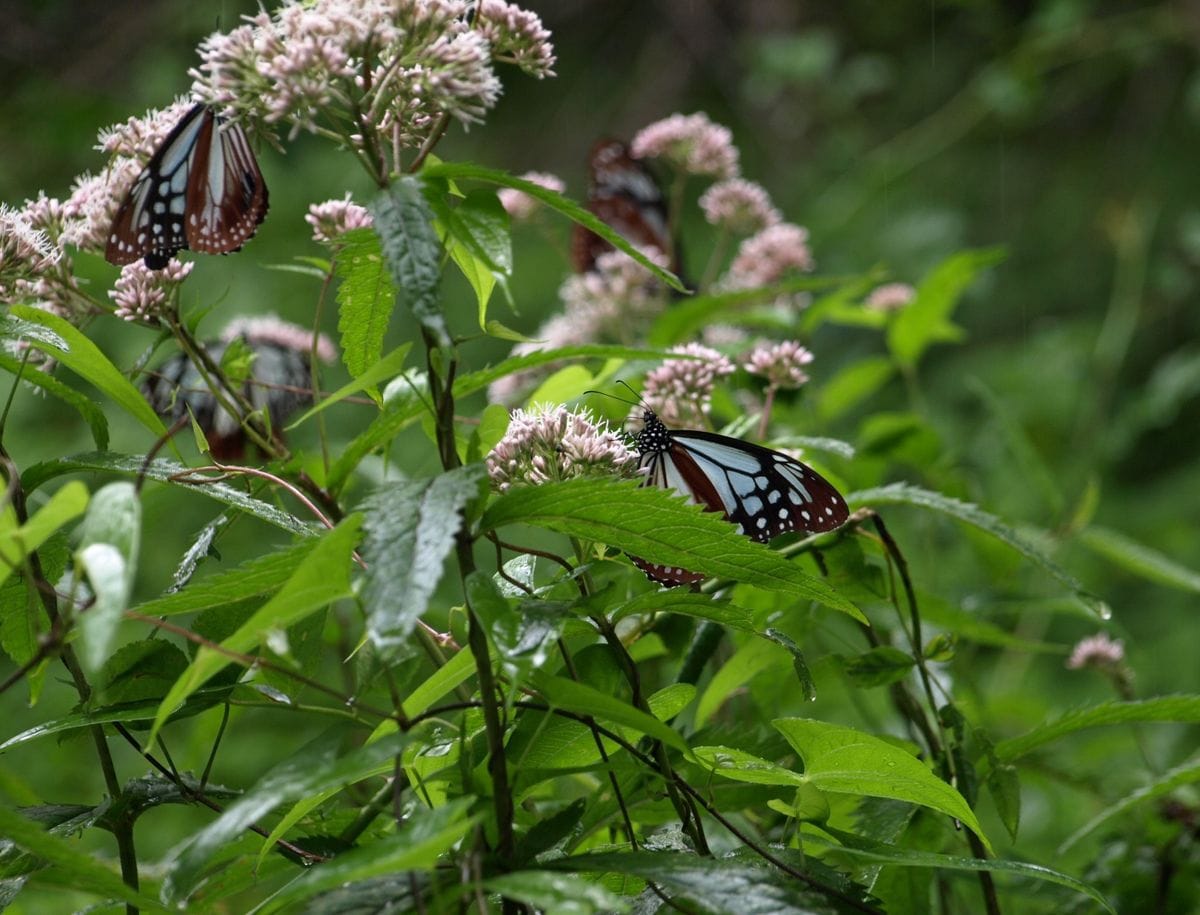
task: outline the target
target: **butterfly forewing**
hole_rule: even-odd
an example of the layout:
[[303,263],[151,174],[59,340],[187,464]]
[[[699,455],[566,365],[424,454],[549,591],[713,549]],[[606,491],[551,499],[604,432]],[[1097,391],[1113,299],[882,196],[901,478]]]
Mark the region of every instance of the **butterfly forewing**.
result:
[[124,265],[144,257],[147,268],[162,269],[179,250],[189,248],[208,253],[226,253],[237,250],[252,236],[267,212],[267,190],[243,129],[238,125],[224,122],[208,107],[198,103],[189,110],[163,141],[133,185],[115,217],[104,256],[113,264]]

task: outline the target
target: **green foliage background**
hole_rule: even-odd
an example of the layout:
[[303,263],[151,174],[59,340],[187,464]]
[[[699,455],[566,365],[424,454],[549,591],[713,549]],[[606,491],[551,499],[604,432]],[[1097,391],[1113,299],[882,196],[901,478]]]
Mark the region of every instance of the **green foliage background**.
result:
[[[559,77],[542,82],[506,77],[504,99],[485,125],[466,133],[455,127],[437,154],[513,171],[548,170],[566,177],[570,196],[582,197],[585,153],[598,135],[625,135],[670,112],[701,110],[733,128],[747,174],[764,184],[787,216],[809,228],[821,273],[856,273],[876,264],[913,283],[950,252],[1001,244],[1009,256],[975,283],[953,319],[966,332],[960,343],[935,347],[910,377],[891,381],[864,412],[838,417],[839,433],[861,449],[854,478],[861,488],[902,480],[968,501],[1064,543],[1056,558],[1112,607],[1141,696],[1200,692],[1197,604],[1200,533],[1194,515],[1200,488],[1200,170],[1195,167],[1200,141],[1200,21],[1194,8],[1176,3],[1022,2],[801,4],[796,3],[531,2],[555,34]],[[193,44],[219,21],[225,29],[253,3],[9,3],[0,51],[0,199],[17,203],[40,188],[62,197],[73,174],[100,166],[95,130],[186,90]],[[1049,578],[991,541],[935,515],[898,506],[887,514],[929,604],[951,630],[981,618],[995,625],[954,684],[959,702],[1013,737],[1072,706],[1112,698],[1102,677],[1063,670],[1064,647],[1097,630],[1098,621]],[[336,154],[302,137],[286,154],[261,153],[273,204],[248,258],[199,259],[195,275],[221,276],[231,290],[213,318],[259,310],[307,324],[313,295],[305,278],[261,267],[314,249],[303,216],[309,203],[349,191],[364,201],[369,187]],[[1061,816],[1080,826],[1101,798],[1134,789],[1141,763],[1127,730],[1107,727],[1070,738],[1069,749],[1024,783],[1023,856],[1052,864]],[[11,751],[0,762],[0,793],[9,806],[47,797],[86,803],[104,791],[81,737],[77,755],[39,743]],[[138,599],[159,594],[207,508],[162,487],[146,494]],[[4,436],[20,467],[92,447],[76,416],[57,400],[23,398]],[[556,305],[566,224],[551,244],[534,230],[517,229],[514,293],[521,314],[498,316],[528,332]],[[220,783],[245,784],[317,735],[277,715],[249,712],[239,727],[258,736],[220,759]],[[874,350],[877,338],[859,328],[825,325],[813,340],[818,384]],[[35,711],[19,688],[1,698],[7,735],[71,709],[74,693],[52,676]],[[210,820],[203,810],[175,805],[148,814],[140,849],[153,858]],[[151,335],[108,321],[96,341],[119,366],[132,363]],[[1164,759],[1181,759],[1196,742],[1196,726],[1144,726],[1142,737]],[[231,559],[256,552],[265,528],[244,524],[221,545]],[[751,680],[755,700],[796,709],[795,685]],[[802,713],[831,719],[851,699],[831,689]],[[470,317],[475,300],[464,282],[444,287],[452,312]],[[179,766],[199,768],[213,732],[198,729]],[[330,436],[345,441],[361,430],[352,411],[337,411]],[[508,345],[489,339],[472,350],[476,366],[501,359]],[[417,338],[399,310],[388,333],[390,345]],[[406,468],[415,475],[440,469],[424,436],[410,432],[430,463]],[[127,417],[113,426],[114,439],[141,440]],[[113,747],[120,765],[132,771],[138,762],[124,747]],[[79,259],[99,279],[113,270]],[[84,838],[108,853],[105,835]],[[1081,871],[1095,846],[1071,862]],[[1003,834],[990,811],[989,835]]]

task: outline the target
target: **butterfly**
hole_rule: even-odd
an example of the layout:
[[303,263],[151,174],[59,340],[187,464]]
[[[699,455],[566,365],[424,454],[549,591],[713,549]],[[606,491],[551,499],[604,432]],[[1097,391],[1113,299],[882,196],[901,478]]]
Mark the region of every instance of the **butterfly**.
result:
[[[204,434],[213,457],[219,460],[241,460],[245,455],[246,435],[238,420],[223,408],[187,355],[180,352],[165,361],[143,384],[143,390],[150,404],[160,416],[177,421],[191,414]],[[267,410],[274,435],[279,439],[282,426],[290,415],[311,401],[312,375],[309,353],[261,340],[246,340],[245,344],[253,355],[250,371],[241,391],[254,408]],[[214,362],[220,363],[229,343],[215,340],[201,344]]]
[[[668,225],[666,200],[655,176],[642,162],[633,158],[624,142],[612,139],[602,139],[594,145],[589,158],[590,182],[587,207],[594,215],[636,246],[661,252],[670,258],[669,268],[675,271],[677,260]],[[572,240],[572,261],[577,272],[583,273],[593,269],[597,256],[614,249],[606,240],[575,223]]]
[[[645,408],[643,427],[633,443],[640,456],[639,466],[647,473],[642,486],[655,486],[676,491],[693,503],[718,513],[753,540],[764,543],[778,535],[794,531],[816,533],[834,530],[847,522],[849,507],[834,486],[806,465],[778,451],[723,435],[697,430],[669,430],[653,411]],[[667,585],[691,584],[707,576],[676,567],[665,567],[631,556],[635,564],[652,580]]]
[[121,205],[111,227],[104,257],[111,263],[122,266],[143,258],[148,269],[163,269],[175,253],[184,248],[207,253],[229,253],[237,250],[254,235],[269,208],[266,184],[242,127],[226,121],[203,103],[192,107],[169,133],[132,186]]

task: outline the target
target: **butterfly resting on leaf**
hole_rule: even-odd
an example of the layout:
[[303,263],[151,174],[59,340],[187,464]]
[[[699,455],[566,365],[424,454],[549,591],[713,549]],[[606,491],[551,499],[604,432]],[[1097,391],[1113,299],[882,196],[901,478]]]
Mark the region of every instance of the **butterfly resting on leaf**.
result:
[[[644,426],[634,441],[645,476],[643,485],[669,489],[687,497],[688,501],[720,514],[746,536],[761,543],[788,532],[818,533],[834,530],[846,522],[850,512],[841,494],[812,468],[780,452],[727,436],[699,430],[671,430],[648,408],[643,412]],[[684,569],[656,564],[631,556],[635,564],[651,579],[665,585],[692,584],[708,576]]]
[[181,248],[208,253],[229,253],[237,250],[254,235],[269,209],[266,184],[241,125],[226,121],[204,104],[196,104],[181,118],[152,156],[124,199],[111,227],[104,257],[112,264],[125,265],[142,258],[149,269],[162,269]]

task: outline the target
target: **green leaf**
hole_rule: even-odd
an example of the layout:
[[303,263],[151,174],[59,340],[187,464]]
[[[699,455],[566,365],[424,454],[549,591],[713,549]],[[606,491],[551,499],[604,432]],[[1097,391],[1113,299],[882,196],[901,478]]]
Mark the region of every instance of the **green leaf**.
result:
[[664,490],[601,480],[581,479],[516,490],[497,499],[489,506],[479,526],[486,530],[514,523],[530,524],[591,541],[610,544],[648,561],[741,582],[796,597],[813,600],[866,622],[858,609],[821,580],[802,571],[798,566],[766,547],[736,533],[732,525]]
[[650,260],[638,249],[591,213],[563,195],[524,179],[513,176],[505,172],[486,168],[468,163],[428,162],[420,173],[427,178],[448,178],[452,180],[477,180],[515,189],[525,193],[591,231],[631,257],[672,288],[680,292],[688,291],[679,279]]
[[914,367],[928,348],[937,342],[957,342],[964,334],[950,319],[964,291],[976,278],[981,271],[1001,262],[1006,256],[1002,248],[989,248],[956,253],[932,269],[918,286],[915,300],[896,314],[888,328],[887,339],[889,349],[900,363]]
[[448,347],[451,342],[444,318],[438,306],[439,265],[441,250],[433,224],[433,214],[422,192],[422,182],[415,177],[406,175],[393,180],[389,187],[377,196],[371,208],[375,230],[380,237],[382,254],[400,298],[439,346]]
[[472,190],[454,206],[450,205],[437,182],[427,184],[426,195],[449,241],[448,248],[450,255],[477,294],[479,328],[487,330],[487,305],[497,282],[506,283],[511,276],[513,264],[509,216],[492,190]]
[[628,911],[630,903],[599,884],[571,874],[539,871],[520,871],[484,880],[484,888],[539,910],[564,915],[592,915],[596,913],[622,913]]
[[874,842],[863,838],[836,831],[843,844],[836,845],[810,833],[805,836],[805,841],[814,847],[864,860],[905,867],[935,868],[941,870],[1002,873],[1034,879],[1066,887],[1089,897],[1111,912],[1115,912],[1099,890],[1079,879],[1043,866],[1023,862],[995,859],[978,859],[905,849]]
[[695,296],[683,302],[674,303],[657,318],[648,335],[648,341],[653,345],[667,346],[693,340],[699,330],[712,323],[728,312],[735,312],[750,306],[771,302],[782,296],[832,288],[854,281],[854,277],[825,277],[801,276],[768,286]]
[[934,775],[927,765],[896,745],[854,729],[815,720],[793,718],[774,720],[773,724],[797,751],[804,761],[804,776],[807,781],[825,792],[886,798],[909,802],[940,811],[961,821],[974,831],[990,852],[991,847],[973,811],[958,791]]
[[549,674],[539,669],[532,674],[533,685],[553,707],[616,723],[656,739],[669,746],[686,751],[687,746],[682,737],[673,729],[656,718],[613,696],[582,683]]
[[856,656],[841,659],[843,669],[855,685],[864,688],[870,688],[889,685],[903,679],[911,671],[915,664],[914,658],[902,650],[889,646],[879,646]]
[[[394,349],[369,368],[336,391],[322,396],[321,401],[285,428],[289,430],[294,429],[316,414],[351,395],[363,390],[373,389],[382,381],[389,380],[400,373],[412,343],[404,343]],[[372,396],[381,403],[377,390]]]
[[891,359],[881,356],[860,359],[852,362],[826,382],[819,391],[817,403],[818,414],[823,422],[828,423],[836,419],[855,407],[882,388],[895,375],[895,367]]
[[[832,887],[838,876],[832,874],[826,882],[810,875],[810,883],[804,883],[781,871],[754,860],[719,859],[676,852],[639,851],[634,853],[596,853],[558,858],[544,863],[543,868],[569,872],[615,873],[635,876],[655,884],[670,893],[672,899],[688,911],[745,915],[818,915],[863,911],[863,905],[847,906],[836,901],[854,897],[861,902],[864,895],[856,888]],[[809,866],[798,868],[808,872]]]
[[168,717],[194,692],[231,661],[229,653],[245,654],[255,649],[272,630],[290,626],[330,603],[351,593],[349,577],[350,558],[358,537],[361,515],[351,515],[322,537],[303,564],[296,570],[277,594],[220,644],[222,651],[204,646],[200,647],[187,671],[178,679],[160,705],[147,745],[151,744]]
[[1174,794],[1183,786],[1200,782],[1200,759],[1194,758],[1160,775],[1149,784],[1143,786],[1114,802],[1108,801],[1104,810],[1083,826],[1078,829],[1060,844],[1055,854],[1059,856],[1064,855],[1081,840],[1139,805]]
[[1142,544],[1115,530],[1097,526],[1090,526],[1080,532],[1079,539],[1086,546],[1125,569],[1146,579],[1166,586],[1195,593],[1200,592],[1200,573],[1178,563],[1160,552]]
[[734,691],[765,670],[778,666],[782,674],[787,656],[778,645],[765,641],[754,640],[748,642],[736,651],[734,655],[720,667],[710,680],[699,700],[694,718],[694,727],[701,728]]
[[777,629],[767,628],[762,634],[764,638],[782,647],[789,652],[792,658],[793,668],[801,689],[801,694],[805,700],[812,701],[816,699],[815,683],[802,650],[790,637]]
[[408,734],[395,734],[367,746],[353,748],[339,758],[337,751],[343,744],[345,735],[339,729],[319,736],[267,772],[250,790],[176,849],[163,885],[163,900],[177,904],[185,901],[209,860],[228,843],[277,807],[310,795],[356,783],[373,773],[390,771],[409,739]]
[[463,799],[432,810],[423,811],[407,820],[392,834],[383,839],[339,855],[334,860],[310,869],[278,892],[258,911],[266,915],[283,910],[297,911],[295,904],[325,890],[409,869],[432,869],[443,855],[464,837],[476,824],[478,817],[468,815],[469,799]]
[[193,612],[226,605],[267,593],[280,587],[321,541],[316,537],[309,537],[294,544],[242,563],[231,569],[211,574],[178,591],[145,602],[132,609],[145,616],[167,616]]
[[778,785],[795,787],[807,784],[805,777],[769,761],[737,749],[721,746],[694,747],[692,754],[700,764],[714,773],[735,781],[757,784]]
[[[339,309],[338,330],[341,336],[342,359],[352,378],[357,380],[380,361],[384,339],[395,302],[396,288],[382,254],[380,236],[371,228],[359,228],[344,234],[340,240],[341,246],[336,259],[335,270],[339,283],[336,297]],[[378,402],[377,378],[361,383]]]
[[711,595],[676,589],[676,590],[648,592],[619,605],[610,612],[610,618],[614,623],[633,615],[662,612],[679,614],[712,621],[732,629],[747,632],[757,632],[752,611]]
[[122,481],[104,485],[93,495],[80,530],[80,546],[76,554],[77,561],[86,573],[95,597],[93,604],[80,614],[79,620],[84,643],[83,659],[90,672],[99,669],[110,655],[112,642],[130,598],[137,567],[141,527],[141,502],[133,484]]
[[0,807],[0,834],[19,847],[61,871],[77,889],[104,897],[114,898],[149,911],[167,911],[156,900],[128,887],[117,873],[99,862],[94,856],[83,852],[77,844],[47,833],[41,826],[10,810]]
[[119,454],[108,452],[91,452],[32,465],[22,475],[22,485],[26,492],[33,491],[49,480],[68,473],[91,471],[105,471],[136,476],[144,470],[146,478],[176,486],[225,504],[287,531],[311,536],[314,532],[309,525],[267,503],[249,496],[242,490],[221,482],[205,482],[199,477],[195,483],[188,482],[190,469],[184,465],[168,459],[155,459],[146,466],[144,456]]
[[1177,695],[1137,701],[1113,701],[1086,708],[1070,711],[1049,724],[1042,725],[1018,737],[999,742],[994,749],[998,760],[1011,762],[1059,738],[1088,728],[1135,722],[1164,721],[1194,723],[1200,722],[1200,695]]
[[1080,582],[1047,556],[1043,550],[1030,543],[1013,529],[994,516],[971,504],[905,483],[893,483],[885,486],[853,493],[846,498],[854,506],[871,506],[890,504],[907,504],[940,512],[967,523],[997,538],[1043,569],[1071,591],[1077,600],[1103,618],[1112,615],[1104,601],[1084,588]]
[[90,427],[95,446],[102,451],[108,447],[108,423],[103,411],[98,404],[82,393],[64,384],[53,376],[27,364],[23,366],[21,361],[4,352],[0,352],[0,366],[58,399],[75,409]]
[[141,640],[124,645],[105,661],[93,680],[93,689],[86,706],[92,709],[161,699],[169,687],[187,669],[188,656],[177,646],[160,638]]
[[81,332],[64,319],[50,313],[26,305],[14,305],[9,307],[12,314],[50,330],[64,341],[65,347],[55,346],[38,337],[28,338],[31,345],[48,354],[101,390],[158,438],[166,435],[166,428],[142,395],[92,342]]
[[367,617],[368,635],[375,646],[386,653],[405,643],[420,616],[424,613],[441,576],[445,559],[454,546],[455,536],[462,525],[462,510],[478,494],[485,470],[478,464],[458,468],[433,478],[389,484],[375,491],[362,506],[365,511],[363,556],[368,565],[363,595]]
[[[21,527],[6,525],[0,528],[0,584],[6,581],[14,570],[23,569],[26,557],[38,549],[55,532],[85,511],[90,497],[86,487],[81,481],[70,481],[61,488]],[[9,515],[9,521],[15,520],[15,516]]]

